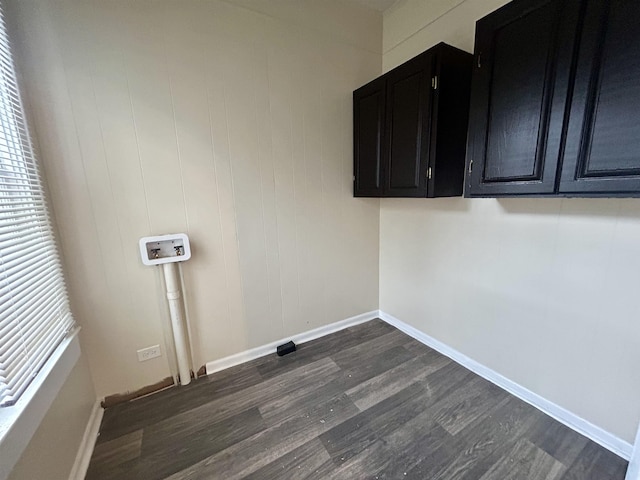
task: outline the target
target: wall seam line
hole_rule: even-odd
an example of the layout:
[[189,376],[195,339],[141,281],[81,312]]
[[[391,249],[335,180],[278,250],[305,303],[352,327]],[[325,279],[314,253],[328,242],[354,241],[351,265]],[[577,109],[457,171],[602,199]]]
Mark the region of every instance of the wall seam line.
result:
[[[461,1],[426,24],[421,27],[417,30],[403,39],[394,44],[393,46],[386,50],[383,50],[382,55],[383,57],[390,52],[416,35],[422,31],[429,27],[434,23],[460,6],[468,0],[461,0]],[[384,41],[384,16],[383,18],[383,43]]]

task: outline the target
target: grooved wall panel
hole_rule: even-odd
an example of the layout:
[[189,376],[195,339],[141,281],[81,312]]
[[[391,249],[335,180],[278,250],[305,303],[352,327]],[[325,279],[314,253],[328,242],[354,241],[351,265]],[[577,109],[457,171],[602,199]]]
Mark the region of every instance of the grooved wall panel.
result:
[[[6,9],[50,189],[75,315],[83,327],[82,336],[99,396],[138,388],[171,374],[170,330],[159,270],[141,265],[136,242],[143,236],[186,231],[190,236],[194,258],[183,266],[195,366],[378,307],[378,200],[352,198],[352,145],[351,92],[381,73],[381,13],[346,2],[285,1],[151,0],[9,0]],[[142,363],[137,362],[136,349],[157,343],[164,345],[162,358]]]

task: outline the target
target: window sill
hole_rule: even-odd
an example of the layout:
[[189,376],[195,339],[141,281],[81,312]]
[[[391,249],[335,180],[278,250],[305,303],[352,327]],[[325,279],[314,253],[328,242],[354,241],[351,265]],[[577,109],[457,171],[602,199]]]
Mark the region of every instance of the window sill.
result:
[[69,337],[65,338],[60,346],[54,353],[15,405],[8,407],[0,408],[0,480],[6,479],[24,451],[41,422],[80,356],[80,348],[78,336],[78,328]]

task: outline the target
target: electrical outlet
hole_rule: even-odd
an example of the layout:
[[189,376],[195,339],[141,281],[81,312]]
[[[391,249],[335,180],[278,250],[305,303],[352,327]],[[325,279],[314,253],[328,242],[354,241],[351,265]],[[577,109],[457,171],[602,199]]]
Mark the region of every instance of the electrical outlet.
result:
[[149,360],[153,358],[161,356],[161,351],[159,345],[155,345],[153,346],[138,350],[137,351],[138,360],[141,362]]

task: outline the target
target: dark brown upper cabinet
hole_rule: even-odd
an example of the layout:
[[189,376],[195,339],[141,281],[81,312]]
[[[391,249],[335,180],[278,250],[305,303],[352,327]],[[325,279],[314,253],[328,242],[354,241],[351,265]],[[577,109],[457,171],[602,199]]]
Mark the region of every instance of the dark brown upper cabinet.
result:
[[561,194],[584,194],[608,196],[640,196],[640,28],[640,0],[593,0],[586,3],[580,46],[578,53],[574,88],[568,125],[567,138],[559,190]]
[[467,155],[467,176],[465,196],[517,196],[521,195],[568,196],[640,196],[640,82],[640,5],[638,0],[515,0],[477,22]]
[[354,197],[440,197],[461,195],[463,188],[470,77],[472,58],[470,54],[441,43],[355,91],[353,95],[354,115]]
[[558,161],[561,153],[563,127],[571,81],[572,62],[580,9],[579,1],[549,0],[515,0],[476,23],[475,57],[472,80],[469,135],[468,139],[466,196],[488,196],[538,194],[551,194],[555,192]]

